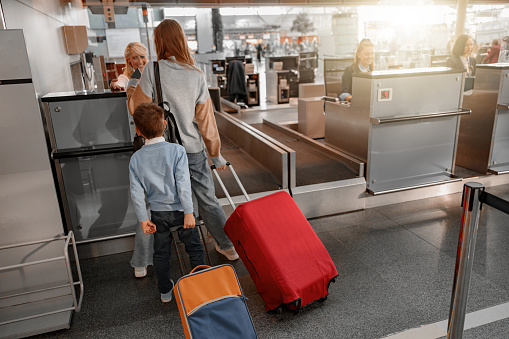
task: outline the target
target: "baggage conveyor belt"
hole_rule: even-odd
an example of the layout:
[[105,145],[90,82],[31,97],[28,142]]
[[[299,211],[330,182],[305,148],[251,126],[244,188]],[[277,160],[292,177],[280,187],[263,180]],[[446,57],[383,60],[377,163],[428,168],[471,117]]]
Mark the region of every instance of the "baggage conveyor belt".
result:
[[[231,162],[251,199],[266,195],[281,189],[287,190],[292,196],[305,216],[309,218],[345,212],[364,208],[364,201],[357,198],[365,194],[364,163],[326,145],[320,143],[284,126],[265,120],[261,123],[248,124],[226,113],[216,112],[216,119],[222,140],[222,154],[225,159]],[[233,199],[239,202],[245,201],[241,191],[237,186],[231,172],[227,170],[220,174]],[[222,201],[223,206],[228,205],[220,186],[215,184],[216,194]],[[350,199],[353,195],[356,199]]]
[[[236,172],[249,194],[272,191],[275,191],[281,188],[277,181],[272,174],[255,160],[246,152],[220,132],[221,144],[221,155],[234,166]],[[231,173],[228,169],[220,172],[221,177],[228,191],[231,196],[242,196],[242,192]],[[226,198],[222,189],[214,178],[216,196],[219,198]]]
[[339,161],[321,152],[316,148],[299,140],[295,137],[278,130],[266,123],[260,123],[250,125],[263,133],[287,146],[295,151],[296,167],[296,186],[303,186],[355,178],[356,174]]

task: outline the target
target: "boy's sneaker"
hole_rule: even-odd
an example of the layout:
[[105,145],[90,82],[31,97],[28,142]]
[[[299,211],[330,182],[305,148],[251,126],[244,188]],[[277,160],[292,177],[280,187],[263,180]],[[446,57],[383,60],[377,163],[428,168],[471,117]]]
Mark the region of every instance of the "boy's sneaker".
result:
[[147,275],[147,268],[145,267],[134,267],[134,269],[135,277],[139,278],[144,277]]
[[174,287],[174,283],[173,280],[171,280],[172,286],[171,290],[168,292],[163,294],[162,292],[161,295],[161,301],[165,303],[170,302],[172,300],[172,296]]
[[232,247],[228,249],[221,249],[219,245],[216,243],[215,247],[216,251],[224,255],[228,260],[233,261],[237,260],[239,257],[237,253],[234,248],[235,247]]

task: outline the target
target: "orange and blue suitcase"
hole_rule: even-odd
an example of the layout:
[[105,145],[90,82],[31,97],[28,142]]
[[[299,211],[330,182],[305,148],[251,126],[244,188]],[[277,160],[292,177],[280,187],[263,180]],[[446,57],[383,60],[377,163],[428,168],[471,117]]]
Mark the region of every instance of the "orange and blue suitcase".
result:
[[195,268],[187,275],[180,278],[175,286],[174,291],[185,335],[187,339],[213,338],[230,339],[244,338],[248,339],[257,337],[256,331],[247,307],[244,296],[234,269],[231,265],[226,264],[213,267],[202,265]]
[[316,300],[324,301],[327,297],[330,283],[336,280],[338,273],[328,252],[291,196],[285,191],[280,191],[254,200],[250,200],[233,168],[228,162],[232,173],[248,201],[235,207],[233,202],[214,167],[213,171],[234,210],[226,222],[224,230],[232,242],[237,252],[247,269],[260,295],[264,300],[267,311],[280,310],[280,306],[285,306],[291,310],[298,310],[302,307]]

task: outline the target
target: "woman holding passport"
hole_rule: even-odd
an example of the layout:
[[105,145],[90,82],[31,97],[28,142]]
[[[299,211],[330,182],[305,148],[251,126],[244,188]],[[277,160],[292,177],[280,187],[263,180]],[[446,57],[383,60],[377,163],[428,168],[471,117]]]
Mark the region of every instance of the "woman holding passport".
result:
[[124,54],[126,66],[123,73],[116,79],[112,80],[110,87],[114,90],[126,90],[127,84],[135,70],[138,69],[141,73],[144,67],[148,61],[148,52],[146,47],[142,43],[136,42],[131,42],[126,48]]

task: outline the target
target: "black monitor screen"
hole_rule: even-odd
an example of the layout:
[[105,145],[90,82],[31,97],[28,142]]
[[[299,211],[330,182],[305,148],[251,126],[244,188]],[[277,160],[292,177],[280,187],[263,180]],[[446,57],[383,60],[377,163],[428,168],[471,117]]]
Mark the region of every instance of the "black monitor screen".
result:
[[298,56],[282,56],[278,57],[270,57],[270,68],[273,69],[273,63],[276,62],[282,62],[283,64],[283,70],[292,70],[293,68],[295,71],[298,67]]
[[212,70],[214,74],[224,74],[225,72],[225,60],[213,60],[211,61],[212,65]]

